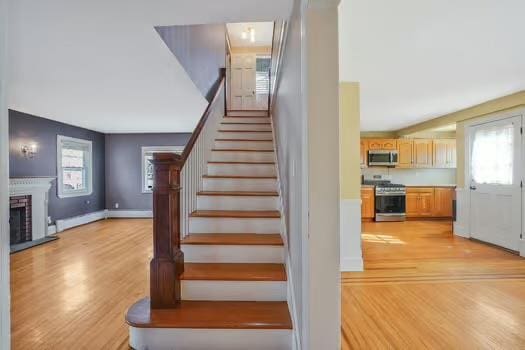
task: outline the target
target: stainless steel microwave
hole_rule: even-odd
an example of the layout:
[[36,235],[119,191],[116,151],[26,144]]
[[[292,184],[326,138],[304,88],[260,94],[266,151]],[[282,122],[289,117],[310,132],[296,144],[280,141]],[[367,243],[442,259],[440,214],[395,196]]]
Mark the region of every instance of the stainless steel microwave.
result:
[[397,150],[369,150],[368,155],[368,166],[394,166],[398,164],[399,155]]

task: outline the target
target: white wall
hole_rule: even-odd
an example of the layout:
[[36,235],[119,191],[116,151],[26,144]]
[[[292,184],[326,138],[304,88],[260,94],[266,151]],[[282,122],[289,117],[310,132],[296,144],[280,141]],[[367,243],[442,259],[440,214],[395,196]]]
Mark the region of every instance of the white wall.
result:
[[7,86],[6,77],[7,54],[6,50],[7,44],[7,0],[0,0],[0,349],[10,349],[10,309],[9,286],[9,258],[8,195],[8,122],[6,98],[6,90]]
[[401,169],[381,167],[371,167],[362,169],[362,174],[370,175],[375,174],[388,175],[392,175],[392,182],[408,185],[456,185],[456,169]]

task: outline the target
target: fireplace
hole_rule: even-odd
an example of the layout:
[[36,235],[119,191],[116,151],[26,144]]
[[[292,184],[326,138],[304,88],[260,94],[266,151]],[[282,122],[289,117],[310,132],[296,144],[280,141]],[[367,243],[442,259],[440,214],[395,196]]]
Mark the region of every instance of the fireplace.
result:
[[32,200],[31,195],[23,195],[21,196],[14,196],[10,197],[10,245],[26,242],[32,240]]

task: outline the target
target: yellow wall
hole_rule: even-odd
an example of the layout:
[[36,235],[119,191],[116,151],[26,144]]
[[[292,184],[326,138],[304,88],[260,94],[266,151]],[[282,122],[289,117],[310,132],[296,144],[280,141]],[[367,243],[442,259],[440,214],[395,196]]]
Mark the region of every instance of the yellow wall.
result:
[[361,180],[360,163],[360,104],[359,83],[353,82],[341,82],[339,91],[340,101],[340,164],[340,183],[341,199],[360,199]]

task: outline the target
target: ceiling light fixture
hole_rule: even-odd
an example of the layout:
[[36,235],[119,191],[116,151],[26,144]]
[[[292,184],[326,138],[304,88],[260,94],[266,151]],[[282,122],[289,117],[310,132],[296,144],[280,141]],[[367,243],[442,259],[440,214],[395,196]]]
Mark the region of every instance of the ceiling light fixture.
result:
[[249,28],[250,34],[250,40],[253,44],[255,41],[255,29],[253,28]]

